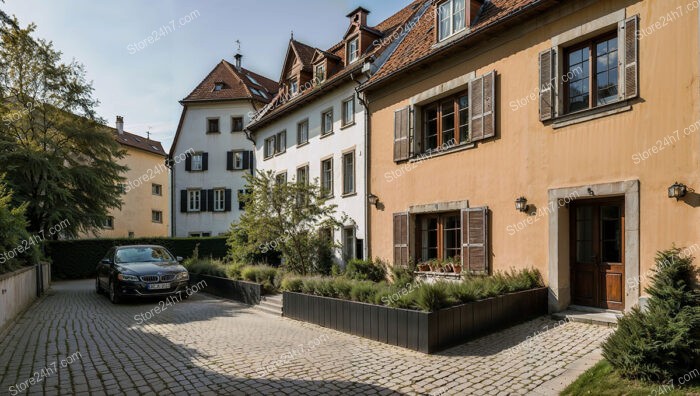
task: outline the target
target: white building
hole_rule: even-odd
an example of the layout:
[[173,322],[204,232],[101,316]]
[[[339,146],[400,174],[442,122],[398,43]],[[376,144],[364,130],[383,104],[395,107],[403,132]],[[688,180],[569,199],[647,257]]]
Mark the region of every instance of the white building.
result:
[[[172,167],[172,234],[179,237],[194,236],[214,236],[226,233],[232,222],[238,219],[243,208],[238,198],[245,186],[244,174],[254,170],[253,142],[246,137],[244,126],[250,122],[249,115],[266,105],[278,91],[277,83],[241,67],[241,57],[238,53],[235,66],[223,59],[188,96],[180,102],[183,109],[170,155],[174,159]],[[176,160],[186,156],[184,161]]]
[[357,94],[356,88],[381,66],[382,62],[399,42],[411,20],[420,10],[413,3],[373,28],[367,25],[368,10],[360,7],[348,15],[350,25],[342,41],[325,51],[315,48],[294,40],[290,40],[279,83],[279,92],[271,104],[258,114],[247,128],[254,137],[256,165],[259,171],[273,170],[280,180],[292,182],[302,179],[312,181],[316,179],[331,198],[329,203],[337,205],[338,220],[345,218],[343,228],[332,231],[334,239],[341,247],[335,254],[337,261],[346,261],[353,258],[367,258],[367,165],[367,124],[363,98]]

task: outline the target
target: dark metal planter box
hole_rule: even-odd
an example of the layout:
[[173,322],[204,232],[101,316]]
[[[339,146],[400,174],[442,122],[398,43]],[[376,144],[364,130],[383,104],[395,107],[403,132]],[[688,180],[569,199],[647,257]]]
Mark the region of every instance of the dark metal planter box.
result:
[[515,325],[536,317],[547,314],[548,289],[546,287],[513,293],[452,307],[429,313],[420,311],[401,309],[292,292],[284,292],[283,301],[283,312],[285,317],[315,324],[343,332],[426,353],[433,353],[464,342],[495,330]]
[[256,305],[260,303],[261,299],[261,284],[250,282],[199,274],[191,273],[189,284],[193,285],[203,281],[207,283],[202,291],[220,297],[237,301],[251,305]]

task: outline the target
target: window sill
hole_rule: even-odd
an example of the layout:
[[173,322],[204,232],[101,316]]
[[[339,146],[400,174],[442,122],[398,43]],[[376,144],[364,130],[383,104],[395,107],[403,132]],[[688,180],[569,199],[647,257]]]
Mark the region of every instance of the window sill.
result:
[[263,160],[267,160],[273,158],[273,156],[267,156],[263,158]]
[[286,153],[286,149],[285,151],[277,153],[274,155],[275,157],[280,156]]
[[407,162],[411,163],[420,162],[432,158],[441,156],[474,148],[476,147],[476,143],[464,143],[443,151],[430,152],[426,152],[418,154],[410,158]]
[[585,122],[604,117],[632,110],[632,108],[628,100],[623,100],[617,102],[605,105],[560,116],[554,119],[551,126],[555,129],[561,128],[572,125]]
[[352,197],[357,195],[357,192],[350,192],[352,193],[347,193],[342,195],[341,198],[347,198]]
[[231,131],[231,133],[240,133],[245,131],[242,130],[233,130],[235,131]]
[[195,173],[202,173],[206,171],[203,170],[191,170],[186,172]]
[[190,211],[185,212],[188,213],[201,213],[201,210],[197,210],[197,211],[192,210]]
[[219,131],[207,131],[206,134],[221,134],[221,132]]
[[309,141],[305,141],[307,142],[299,143],[295,146],[298,148],[306,146],[309,144]]
[[353,122],[343,125],[342,125],[340,129],[343,130],[351,127],[355,125],[356,124],[355,121],[351,121]]
[[468,27],[455,33],[440,40],[440,39],[434,44],[431,47],[431,49],[437,49],[444,46],[448,45],[455,41],[459,40],[470,33],[471,29]]
[[330,132],[320,135],[320,139],[322,139],[333,135],[334,134],[332,130],[331,132]]

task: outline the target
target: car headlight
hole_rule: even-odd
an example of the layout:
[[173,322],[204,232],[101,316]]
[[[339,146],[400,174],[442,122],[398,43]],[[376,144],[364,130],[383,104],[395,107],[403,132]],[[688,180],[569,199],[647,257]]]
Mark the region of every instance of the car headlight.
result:
[[179,280],[187,280],[189,279],[189,275],[187,271],[182,272],[178,273],[176,279]]
[[137,276],[124,274],[118,274],[117,277],[118,280],[123,281],[139,281],[139,279]]

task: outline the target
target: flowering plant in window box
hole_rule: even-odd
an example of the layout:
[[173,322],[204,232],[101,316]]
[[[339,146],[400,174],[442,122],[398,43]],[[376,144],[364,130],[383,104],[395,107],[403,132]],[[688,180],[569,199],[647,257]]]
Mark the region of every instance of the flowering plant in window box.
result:
[[439,260],[437,259],[433,259],[427,262],[432,272],[444,272],[443,263]]
[[428,263],[426,262],[422,262],[417,264],[417,270],[420,272],[425,272],[430,271],[430,267]]

